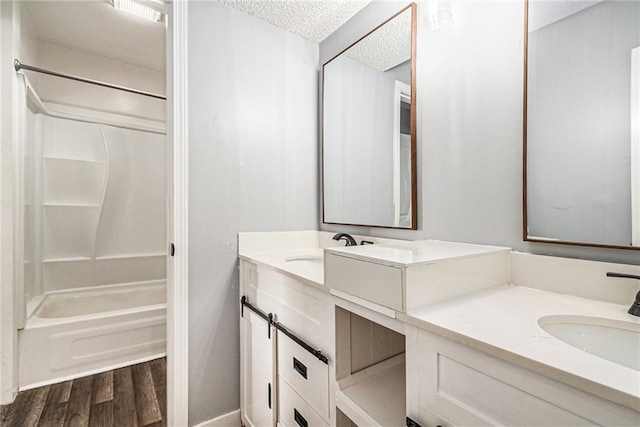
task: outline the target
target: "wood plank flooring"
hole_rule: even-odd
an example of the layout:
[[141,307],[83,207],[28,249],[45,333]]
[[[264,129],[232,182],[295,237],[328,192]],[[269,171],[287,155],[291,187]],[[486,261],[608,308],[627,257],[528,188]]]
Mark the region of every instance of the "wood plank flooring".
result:
[[61,383],[20,392],[12,405],[3,406],[0,412],[0,427],[166,427],[166,358],[151,361]]

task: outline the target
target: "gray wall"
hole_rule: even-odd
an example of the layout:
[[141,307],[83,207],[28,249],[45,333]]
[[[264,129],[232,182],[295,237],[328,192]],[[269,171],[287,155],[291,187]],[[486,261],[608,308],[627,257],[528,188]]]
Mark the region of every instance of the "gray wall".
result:
[[[520,2],[498,1],[452,2],[453,22],[434,32],[419,27],[417,53],[418,183],[419,230],[391,230],[322,225],[322,230],[350,232],[405,239],[435,239],[509,246],[519,251],[589,259],[640,264],[638,252],[522,242],[522,120],[523,32],[524,4]],[[374,2],[364,9],[344,26],[320,44],[320,60],[322,64],[404,6],[408,2]]]
[[318,45],[216,2],[188,2],[189,136],[189,425],[235,410],[239,407],[239,308],[236,233],[242,231],[298,230],[317,228],[317,189],[318,185],[317,154],[317,89]]
[[[529,34],[528,87],[528,223],[530,235],[555,238],[567,241],[590,242],[630,246],[632,237],[631,223],[630,112],[631,51],[640,45],[640,2],[609,1],[600,3],[535,31]],[[533,14],[537,5],[533,2],[530,7]]]
[[333,106],[324,112],[327,119],[324,128],[324,169],[326,173],[324,184],[326,194],[324,212],[326,221],[380,225],[394,224],[393,170],[393,141],[395,80],[410,83],[410,62],[384,72],[342,54],[325,66],[324,99]]

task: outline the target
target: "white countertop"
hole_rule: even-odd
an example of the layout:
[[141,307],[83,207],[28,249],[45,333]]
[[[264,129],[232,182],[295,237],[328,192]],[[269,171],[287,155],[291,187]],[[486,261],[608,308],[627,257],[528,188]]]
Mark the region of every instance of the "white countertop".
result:
[[573,315],[603,318],[640,324],[640,319],[627,313],[628,306],[586,299],[518,286],[507,286],[441,304],[411,313],[398,313],[399,319],[547,376],[633,409],[640,411],[640,372],[587,353],[556,339],[541,329],[537,322],[539,318],[549,315]]
[[324,286],[324,268],[323,264],[314,265],[310,263],[302,262],[289,262],[288,260],[294,258],[308,257],[313,258],[323,258],[323,248],[307,248],[301,249],[297,249],[287,249],[271,251],[258,251],[239,254],[239,258],[251,261],[259,265],[265,266],[310,285],[328,291]]
[[448,261],[499,252],[509,253],[511,248],[429,240],[411,241],[402,242],[332,248],[326,249],[327,252],[351,258],[362,259],[381,264],[399,267],[410,267],[444,261]]
[[[629,306],[556,293],[527,287],[508,285],[476,293],[407,313],[396,312],[395,316],[400,320],[435,333],[509,362],[640,412],[640,372],[582,351],[551,336],[538,325],[538,318],[555,315],[594,317],[640,324],[640,319],[626,313]],[[385,241],[373,245],[329,248],[315,247],[285,249],[282,244],[275,250],[264,250],[273,244],[254,245],[250,251],[241,251],[238,257],[279,272],[323,291],[330,292],[324,284],[324,266],[320,263],[287,261],[294,257],[322,257],[323,252],[402,268],[493,253],[508,252],[508,248],[436,241],[396,242]],[[560,273],[575,269],[573,265],[555,272],[555,277],[565,277]],[[328,243],[333,243],[325,236]]]

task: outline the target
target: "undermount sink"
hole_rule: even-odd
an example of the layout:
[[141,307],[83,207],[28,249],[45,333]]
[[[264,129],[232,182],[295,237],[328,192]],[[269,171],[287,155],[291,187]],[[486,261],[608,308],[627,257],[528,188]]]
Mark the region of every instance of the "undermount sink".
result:
[[291,257],[284,259],[289,263],[295,263],[299,265],[310,266],[310,267],[319,268],[317,267],[323,268],[324,259],[323,256],[294,256],[296,257]]
[[596,356],[635,370],[640,371],[640,323],[629,322],[595,317],[554,315],[540,318],[537,322],[541,328],[552,336],[576,348]]

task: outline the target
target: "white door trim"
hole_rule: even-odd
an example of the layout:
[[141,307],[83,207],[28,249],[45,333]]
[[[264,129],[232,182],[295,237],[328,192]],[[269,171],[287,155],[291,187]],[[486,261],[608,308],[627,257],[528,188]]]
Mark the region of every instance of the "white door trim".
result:
[[632,246],[640,246],[640,46],[631,50],[631,131],[631,149],[630,153],[631,161],[631,192],[632,214]]
[[18,382],[18,365],[17,332],[14,309],[14,232],[13,170],[14,166],[13,148],[17,140],[16,117],[17,110],[13,104],[17,96],[18,83],[16,74],[12,67],[13,59],[19,50],[20,18],[20,5],[14,2],[0,2],[0,57],[0,127],[0,207],[0,400],[0,404],[10,404],[17,394]]
[[167,314],[167,409],[168,425],[178,427],[188,426],[188,153],[187,42],[187,0],[176,0],[171,3],[169,14],[168,43],[169,50],[167,71],[168,91],[168,131],[169,143],[172,150],[170,173],[169,206],[169,241],[175,245],[175,255],[168,257],[167,270],[168,295]]
[[401,105],[403,101],[410,103],[411,87],[403,82],[396,80],[394,90],[394,101],[393,142],[393,193],[394,215],[394,226],[399,228],[401,214],[400,210],[401,194],[401,167],[400,152],[401,138],[400,134],[401,130]]

